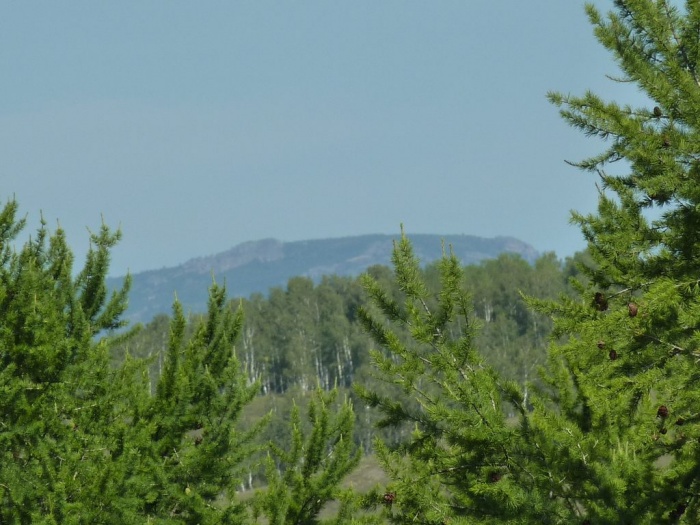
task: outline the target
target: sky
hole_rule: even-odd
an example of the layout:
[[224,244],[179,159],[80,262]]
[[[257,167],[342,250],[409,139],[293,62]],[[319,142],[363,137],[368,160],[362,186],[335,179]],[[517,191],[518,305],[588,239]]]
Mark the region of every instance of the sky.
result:
[[[633,106],[640,96],[632,86],[613,83],[606,76],[619,74],[614,60],[595,39],[581,2],[568,0],[491,0],[304,2],[151,1],[73,2],[4,2],[0,7],[0,203],[15,197],[30,224],[22,240],[36,228],[41,213],[52,229],[60,224],[80,261],[88,247],[88,233],[104,223],[122,231],[123,239],[113,252],[112,276],[177,265],[191,258],[222,252],[244,241],[272,238],[288,241],[377,233],[421,233],[512,236],[564,258],[585,247],[580,231],[569,223],[570,211],[594,212],[597,200],[596,179],[565,164],[599,152],[605,145],[570,128],[546,99],[548,90],[582,95],[587,89]],[[595,4],[606,12],[613,1],[600,0]]]

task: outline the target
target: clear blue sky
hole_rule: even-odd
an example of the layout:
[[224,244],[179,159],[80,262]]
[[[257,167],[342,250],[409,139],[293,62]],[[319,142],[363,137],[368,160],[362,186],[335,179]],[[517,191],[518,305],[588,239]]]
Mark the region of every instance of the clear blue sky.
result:
[[[604,75],[618,73],[614,61],[594,38],[581,2],[568,0],[504,1],[210,2],[73,1],[69,2],[4,2],[0,8],[0,200],[15,196],[34,227],[40,210],[51,226],[59,221],[79,257],[85,253],[88,227],[97,228],[101,220],[121,228],[125,237],[113,254],[113,275],[169,266],[225,250],[243,241],[274,237],[285,241],[373,233],[397,233],[402,222],[409,233],[509,235],[565,257],[584,246],[580,233],[568,223],[570,210],[594,211],[596,200],[595,179],[564,164],[599,151],[602,145],[568,127],[544,98],[548,89],[581,94],[588,88],[622,102],[637,103],[634,88],[612,84]],[[613,2],[600,0],[597,4],[606,11]]]

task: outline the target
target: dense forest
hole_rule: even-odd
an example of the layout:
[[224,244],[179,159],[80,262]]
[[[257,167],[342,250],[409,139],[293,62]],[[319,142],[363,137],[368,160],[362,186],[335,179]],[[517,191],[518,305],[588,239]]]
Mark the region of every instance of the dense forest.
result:
[[[272,288],[267,295],[255,294],[248,298],[231,299],[231,308],[240,306],[245,313],[245,327],[236,351],[250,379],[260,382],[262,395],[283,394],[289,391],[311,392],[319,385],[327,391],[335,387],[349,388],[357,376],[366,377],[369,373],[371,340],[357,319],[357,309],[368,302],[360,278],[326,275],[317,283],[306,277],[291,278],[285,288]],[[546,317],[529,309],[523,299],[525,295],[549,300],[570,292],[569,278],[579,275],[575,262],[584,258],[583,253],[560,262],[553,253],[547,253],[530,264],[517,255],[504,254],[495,259],[464,267],[464,286],[472,298],[475,316],[483,323],[478,342],[480,350],[499,371],[523,384],[534,377],[533,370],[542,364],[551,324]],[[155,379],[159,375],[169,336],[170,317],[163,314],[144,325],[137,335],[115,349],[115,359],[121,359],[125,351],[136,357],[153,357],[151,372]],[[390,267],[372,266],[366,272],[385,286],[398,298],[400,294]],[[426,282],[434,294],[438,294],[437,262],[421,269]]]
[[[393,241],[398,239],[397,235],[374,234],[346,237],[289,242],[268,239],[243,243],[211,256],[191,259],[178,266],[130,274],[132,284],[126,316],[130,321],[146,323],[160,313],[168,313],[171,309],[174,289],[186,312],[205,312],[207,305],[207,291],[214,274],[218,282],[226,282],[229,296],[247,297],[257,292],[264,293],[274,287],[284,287],[292,277],[301,276],[311,277],[316,282],[324,275],[357,276],[373,265],[389,266]],[[411,239],[416,253],[422,261],[434,261],[440,258],[443,244],[449,245],[457,257],[466,264],[476,264],[482,260],[496,257],[501,253],[519,254],[530,263],[539,255],[535,249],[523,242],[511,237],[487,238],[469,235],[448,235],[412,234]],[[122,285],[125,277],[113,277],[106,279],[110,289],[119,289]]]
[[[357,407],[363,407],[351,385],[361,383],[375,389],[381,389],[381,382],[373,378],[370,351],[375,345],[358,318],[358,309],[369,302],[360,278],[328,275],[315,284],[310,278],[296,277],[289,280],[286,288],[272,288],[266,296],[261,294],[230,300],[229,309],[242,308],[245,322],[235,351],[249,382],[259,384],[259,396],[245,410],[244,424],[251,424],[271,411],[271,423],[260,436],[261,443],[271,440],[281,446],[289,446],[287,426],[292,405],[306,406],[311,395],[318,387],[326,391],[336,389]],[[524,301],[527,296],[550,300],[573,292],[568,280],[581,276],[576,266],[585,260],[585,253],[561,261],[552,253],[547,253],[531,264],[518,255],[502,254],[497,258],[466,266],[461,286],[469,292],[475,317],[481,325],[476,342],[478,350],[498,372],[524,386],[537,378],[537,369],[544,364],[551,322],[545,315],[533,311]],[[124,343],[113,347],[113,358],[119,363],[127,352],[132,357],[149,359],[151,383],[156,384],[164,366],[170,334],[171,318],[160,314]],[[375,429],[379,414],[366,410],[358,410],[353,438],[366,454],[371,454],[373,440],[377,433],[390,442],[398,443],[411,428]],[[366,271],[398,301],[402,296],[391,267],[373,266]],[[421,267],[421,275],[436,298],[440,289],[438,262]],[[249,477],[246,487],[251,488],[253,481],[264,482],[264,474],[259,467],[256,476]],[[205,316],[193,314],[189,326],[196,326],[197,319]],[[410,340],[410,334],[404,330],[403,339]]]
[[[647,97],[648,107],[621,105],[586,91],[583,96],[548,94],[566,122],[588,135],[607,140],[601,153],[573,164],[600,180],[597,212],[571,215],[587,242],[586,253],[561,263],[550,253],[531,264],[509,255],[466,268],[448,248],[438,263],[423,268],[404,232],[393,248],[390,268],[374,266],[357,279],[329,276],[318,283],[298,277],[267,295],[229,300],[224,283],[211,283],[206,313],[187,317],[176,299],[170,316],[160,316],[140,329],[125,330],[130,280],[112,292],[106,283],[112,250],[121,235],[104,225],[93,235],[83,266],[77,267],[62,228],[50,232],[44,221],[22,246],[16,240],[26,224],[12,199],[0,211],[0,523],[41,525],[74,524],[244,525],[253,524],[567,524],[644,525],[700,523],[700,189],[700,3],[647,0],[617,0],[606,17],[590,4],[585,8],[598,40],[616,59],[624,82],[636,85]],[[363,453],[381,467],[384,478],[371,480],[362,463]]]

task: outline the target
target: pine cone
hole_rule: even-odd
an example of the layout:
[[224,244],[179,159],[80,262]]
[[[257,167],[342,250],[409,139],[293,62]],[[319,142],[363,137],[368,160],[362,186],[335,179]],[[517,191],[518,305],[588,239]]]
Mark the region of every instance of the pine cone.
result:
[[605,296],[602,292],[596,292],[594,298],[593,302],[593,306],[599,311],[604,311],[608,309],[608,304],[607,300]]
[[394,492],[386,492],[383,497],[383,502],[385,505],[390,506],[394,503],[396,497],[396,493]]
[[638,311],[638,306],[634,303],[630,302],[628,305],[628,312],[630,317],[634,317],[637,315]]
[[669,513],[669,515],[670,519],[675,520],[673,521],[680,519],[683,514],[685,513],[687,506],[685,503],[680,503],[674,510]]

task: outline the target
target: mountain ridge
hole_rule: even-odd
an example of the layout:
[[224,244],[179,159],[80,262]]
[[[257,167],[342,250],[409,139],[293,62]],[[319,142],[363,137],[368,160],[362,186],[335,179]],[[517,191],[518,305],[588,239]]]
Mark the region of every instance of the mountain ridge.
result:
[[[201,312],[206,309],[207,291],[214,278],[218,283],[225,282],[230,297],[247,297],[254,293],[267,293],[270,288],[285,285],[290,277],[305,276],[317,281],[324,275],[356,276],[375,264],[390,265],[393,242],[401,235],[367,234],[354,236],[286,242],[271,238],[245,242],[213,255],[192,258],[179,265],[132,274],[132,286],[126,318],[134,322],[147,322],[157,314],[170,312],[175,294],[186,311]],[[417,257],[425,264],[438,260],[448,245],[464,265],[474,264],[486,259],[497,257],[500,253],[514,253],[533,263],[539,254],[532,246],[513,237],[503,236],[488,238],[471,235],[410,234],[410,239]],[[107,283],[111,289],[119,287],[125,276],[108,278]]]

